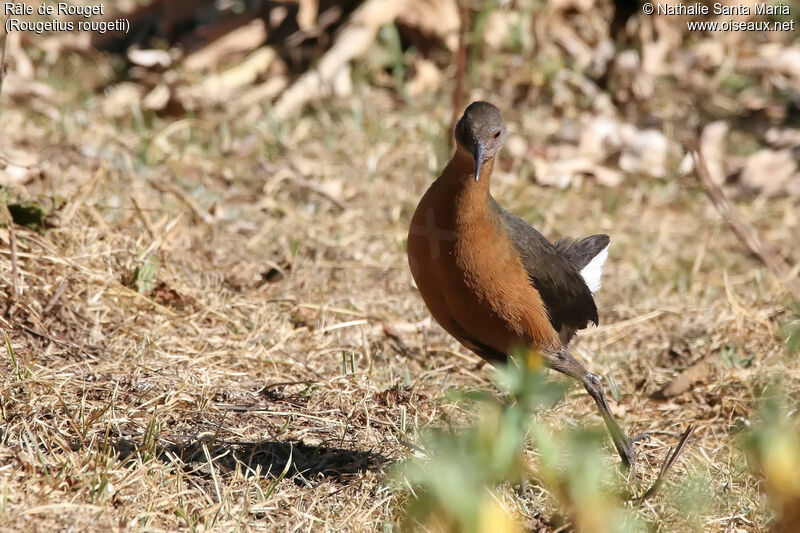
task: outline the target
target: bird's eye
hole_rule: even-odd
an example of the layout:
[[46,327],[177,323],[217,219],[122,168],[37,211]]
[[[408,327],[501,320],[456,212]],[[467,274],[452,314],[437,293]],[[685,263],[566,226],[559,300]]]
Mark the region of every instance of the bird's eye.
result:
[[494,139],[498,139],[500,137],[501,133],[502,132],[498,130],[493,136]]

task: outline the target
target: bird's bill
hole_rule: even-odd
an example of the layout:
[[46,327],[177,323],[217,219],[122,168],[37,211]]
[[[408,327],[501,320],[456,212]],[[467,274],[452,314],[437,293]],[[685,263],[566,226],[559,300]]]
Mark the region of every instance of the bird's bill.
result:
[[479,181],[480,173],[484,157],[485,150],[483,141],[478,141],[475,145],[473,151],[473,157],[475,170],[474,179],[476,183]]

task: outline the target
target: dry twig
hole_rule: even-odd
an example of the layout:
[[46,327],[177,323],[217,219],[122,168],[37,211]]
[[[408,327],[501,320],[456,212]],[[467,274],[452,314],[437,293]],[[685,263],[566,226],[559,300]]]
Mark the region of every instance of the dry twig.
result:
[[327,199],[337,207],[341,211],[345,211],[347,208],[347,204],[340,199],[324,190],[324,189],[315,183],[305,178],[298,176],[293,176],[289,179],[295,184],[302,188],[309,190]]
[[2,94],[3,81],[5,77],[6,73],[6,43],[8,37],[4,32],[0,39],[0,94]]
[[48,314],[55,305],[63,294],[66,289],[68,285],[68,277],[64,277],[57,288],[57,289],[53,295],[49,300],[46,305],[43,309],[43,314]]
[[739,238],[749,249],[776,277],[781,284],[792,294],[795,299],[800,300],[800,284],[793,275],[793,269],[776,251],[776,247],[771,243],[763,239],[757,229],[743,218],[739,213],[730,203],[722,190],[711,175],[707,166],[701,150],[693,151],[693,155],[701,185],[720,213]]
[[11,286],[12,292],[11,296],[12,306],[18,302],[20,297],[19,284],[18,255],[13,216],[4,201],[0,208],[4,214],[3,218],[7,221],[9,236],[10,259],[11,267]]
[[12,281],[12,297],[14,301],[18,300],[20,295],[19,290],[19,278],[17,262],[17,251],[16,238],[13,219],[9,218],[9,235],[11,259]]
[[667,456],[656,479],[649,489],[639,498],[636,501],[637,505],[641,505],[645,500],[655,495],[662,485],[667,474],[682,452],[690,436],[694,429],[694,425],[690,425],[683,434],[679,442],[675,448],[668,451]]

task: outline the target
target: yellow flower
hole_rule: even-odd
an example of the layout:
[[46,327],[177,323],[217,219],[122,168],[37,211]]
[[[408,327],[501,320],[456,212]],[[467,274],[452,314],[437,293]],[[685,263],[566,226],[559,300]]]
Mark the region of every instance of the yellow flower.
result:
[[800,477],[797,473],[800,469],[800,457],[794,441],[786,436],[777,436],[766,447],[762,452],[763,466],[766,477],[776,496],[784,502],[794,500],[800,497]]
[[499,505],[495,498],[488,494],[481,504],[478,517],[478,522],[476,530],[479,533],[520,533],[522,530],[518,523],[503,507]]

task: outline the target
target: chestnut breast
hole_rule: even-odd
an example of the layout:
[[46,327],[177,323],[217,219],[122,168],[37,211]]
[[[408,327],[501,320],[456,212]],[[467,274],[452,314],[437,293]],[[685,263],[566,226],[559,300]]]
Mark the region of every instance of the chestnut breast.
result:
[[[485,184],[473,183],[468,168],[460,169],[450,164],[441,177],[433,184],[422,198],[412,219],[408,240],[408,253],[411,270],[422,297],[437,322],[467,347],[485,357],[485,350],[477,350],[475,345],[488,347],[505,354],[515,347],[536,348],[557,347],[560,341],[548,318],[538,291],[531,285],[519,255],[502,224],[488,207],[488,178]],[[491,164],[484,171],[491,173]]]

